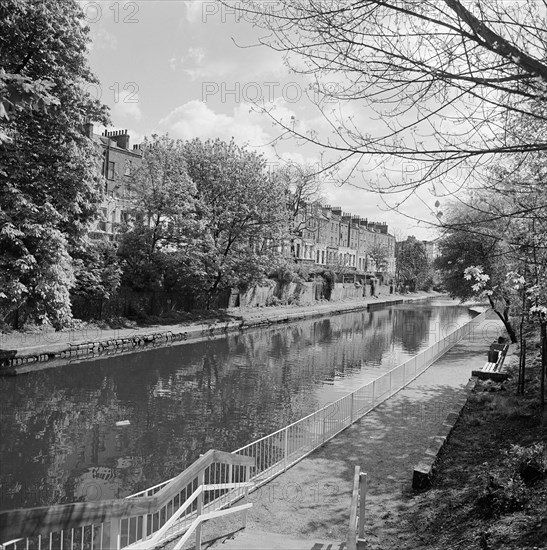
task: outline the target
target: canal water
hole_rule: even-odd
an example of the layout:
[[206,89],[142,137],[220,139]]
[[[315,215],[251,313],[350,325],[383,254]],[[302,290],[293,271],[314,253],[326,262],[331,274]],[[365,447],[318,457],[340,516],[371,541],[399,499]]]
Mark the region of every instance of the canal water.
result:
[[93,359],[17,377],[0,378],[0,509],[29,507],[82,500],[96,500],[123,497],[175,476],[210,448],[232,451],[296,420],[363,385],[437,341],[472,318],[467,308],[449,300],[434,300],[300,321],[268,328],[252,329],[215,339]]

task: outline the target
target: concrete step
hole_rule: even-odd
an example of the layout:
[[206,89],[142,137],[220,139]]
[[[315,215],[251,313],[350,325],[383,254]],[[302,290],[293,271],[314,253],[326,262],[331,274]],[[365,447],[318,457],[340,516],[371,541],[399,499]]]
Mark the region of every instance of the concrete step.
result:
[[295,538],[288,535],[244,529],[232,538],[215,544],[211,550],[344,550],[346,547],[346,542],[318,540],[313,538],[305,539]]

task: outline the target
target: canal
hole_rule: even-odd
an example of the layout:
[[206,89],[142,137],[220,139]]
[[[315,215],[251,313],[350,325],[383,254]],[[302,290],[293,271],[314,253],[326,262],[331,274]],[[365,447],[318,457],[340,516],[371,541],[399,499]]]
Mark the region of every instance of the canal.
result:
[[0,378],[0,509],[29,507],[82,500],[108,499],[126,496],[174,476],[210,448],[231,451],[292,422],[363,385],[435,342],[472,318],[467,309],[450,300],[436,300],[356,312],[245,331],[214,339],[93,359],[17,377]]

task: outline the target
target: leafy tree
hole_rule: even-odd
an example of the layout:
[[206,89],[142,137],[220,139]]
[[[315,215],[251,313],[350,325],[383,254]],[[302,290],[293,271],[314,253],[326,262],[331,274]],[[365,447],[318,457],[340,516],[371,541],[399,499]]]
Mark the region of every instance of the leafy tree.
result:
[[413,292],[422,288],[421,283],[425,281],[429,273],[429,264],[426,253],[424,244],[413,237],[408,237],[406,241],[400,241],[396,255],[396,274],[399,285],[408,286],[409,290]]
[[498,241],[492,238],[463,231],[447,231],[438,241],[439,251],[439,256],[435,261],[435,266],[440,272],[444,287],[452,297],[465,301],[474,297],[478,294],[473,288],[475,282],[464,277],[465,269],[470,266],[481,265],[486,273],[492,273],[496,270],[496,266],[500,253]]
[[[0,133],[4,136],[0,161],[0,301],[0,317],[20,324],[27,317],[50,322],[58,329],[70,319],[69,291],[74,283],[74,274],[70,253],[85,234],[96,213],[101,190],[100,156],[94,145],[82,132],[83,124],[89,120],[107,123],[106,109],[84,91],[86,85],[97,82],[88,66],[85,54],[89,39],[79,4],[73,0],[5,0],[0,7],[0,37],[1,101],[5,111],[0,119]],[[47,109],[40,107],[40,102],[50,105]]]
[[73,260],[75,276],[75,284],[70,296],[78,296],[98,302],[98,317],[102,318],[102,309],[103,303],[113,297],[120,286],[122,273],[122,269],[117,253],[117,247],[109,241],[88,241],[73,254]]
[[375,270],[378,271],[382,271],[387,268],[388,264],[389,252],[389,247],[381,243],[375,243],[370,249],[367,253],[369,258],[374,262]]
[[[492,308],[503,322],[512,342],[517,342],[516,332],[510,317],[515,314],[518,303],[515,293],[507,278],[508,273],[519,268],[518,259],[514,255],[505,237],[509,232],[508,221],[504,218],[486,223],[482,212],[465,204],[455,204],[449,208],[446,225],[448,229],[438,242],[441,256],[436,260],[436,266],[440,271],[446,288],[453,297],[458,297],[463,301],[475,296],[483,295],[487,298]],[[468,202],[478,202],[480,197],[476,194]]]
[[229,143],[218,140],[203,142],[197,139],[185,144],[184,151],[188,174],[196,187],[196,218],[199,224],[200,238],[189,245],[187,255],[189,262],[185,270],[189,282],[206,293],[210,298],[222,289],[234,286],[248,286],[263,278],[265,273],[274,269],[280,256],[280,244],[286,235],[287,213],[285,206],[285,188],[267,173],[265,160],[262,156],[237,146],[233,140]]
[[197,236],[195,218],[195,200],[196,188],[187,173],[183,143],[179,140],[173,140],[166,136],[155,135],[143,142],[143,158],[141,166],[132,175],[131,187],[139,198],[130,212],[131,223],[123,228],[119,253],[125,264],[123,279],[125,285],[138,290],[164,288],[164,280],[169,270],[177,269],[177,260],[187,264],[186,253],[191,240]]
[[[35,81],[28,77],[17,74],[7,74],[4,69],[0,69],[0,120],[4,119],[9,121],[9,113],[26,109],[29,110],[47,112],[48,105],[58,105],[60,101],[48,92],[53,86],[52,82],[46,79],[39,79]],[[4,130],[0,129],[0,144],[3,142],[10,142],[11,138],[6,134]]]
[[117,257],[117,250],[115,245],[109,241],[97,240],[99,241],[90,241],[75,254],[75,272],[76,280],[72,293],[92,298],[101,298],[108,300],[114,295],[120,284],[122,269]]
[[[277,121],[282,127],[282,139],[288,135],[331,151],[337,155],[331,166],[345,159],[356,164],[364,160],[368,172],[372,167],[383,168],[388,179],[394,163],[408,163],[416,167],[416,178],[390,179],[391,189],[411,190],[428,180],[443,177],[449,170],[477,164],[501,154],[547,149],[544,133],[533,136],[526,132],[526,124],[508,133],[502,131],[510,113],[519,113],[529,122],[545,122],[545,92],[547,85],[547,28],[544,3],[536,0],[481,0],[473,3],[456,0],[367,0],[356,2],[334,2],[330,0],[281,0],[273,6],[259,1],[238,2],[238,8],[249,12],[246,17],[267,30],[260,43],[285,54],[285,61],[294,72],[312,76],[316,84],[311,96],[329,124],[327,133],[305,132],[294,119]],[[379,114],[373,129],[361,130],[358,123],[340,105],[352,104],[354,110],[367,108]],[[267,110],[271,117],[276,120],[276,112]]]
[[288,213],[288,229],[290,237],[291,257],[296,261],[296,239],[303,237],[305,231],[317,234],[320,225],[315,225],[315,218],[309,210],[313,207],[313,203],[317,203],[321,198],[322,180],[317,176],[316,171],[312,166],[304,166],[291,162],[276,171],[273,178],[285,189],[286,197],[286,205]]

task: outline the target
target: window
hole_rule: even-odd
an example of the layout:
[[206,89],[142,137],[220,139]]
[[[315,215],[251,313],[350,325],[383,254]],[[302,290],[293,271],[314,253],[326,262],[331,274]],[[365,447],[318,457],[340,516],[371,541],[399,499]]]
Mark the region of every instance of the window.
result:
[[113,180],[115,176],[115,163],[111,161],[111,162],[108,163],[108,173],[107,178],[111,180]]
[[125,164],[124,175],[126,176],[130,176],[131,174],[132,167],[132,163],[130,160],[126,160]]
[[106,218],[107,214],[106,212],[106,208],[101,208],[102,219],[99,222],[99,231],[106,231]]

